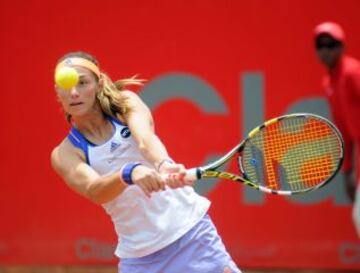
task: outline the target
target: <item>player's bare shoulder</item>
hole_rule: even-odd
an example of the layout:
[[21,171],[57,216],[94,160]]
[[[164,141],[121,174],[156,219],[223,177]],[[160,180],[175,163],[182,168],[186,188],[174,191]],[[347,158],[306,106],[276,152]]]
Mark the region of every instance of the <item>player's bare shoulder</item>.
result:
[[[129,112],[134,111],[132,112],[142,111],[140,112],[150,113],[150,110],[140,97],[140,96],[135,93],[135,92],[127,90],[123,90],[125,91],[122,91],[123,99],[125,99],[128,106],[128,108]],[[127,114],[126,111],[125,114]]]
[[137,108],[141,105],[143,105],[143,103],[141,99],[135,92],[128,90],[124,90],[121,92],[123,100],[125,100],[127,105],[128,105],[129,109],[132,109]]
[[128,90],[124,90],[122,91],[121,92],[121,93],[124,97],[126,99],[139,99],[139,97],[135,92]]
[[86,158],[84,152],[79,149],[75,148],[67,138],[65,138],[61,143],[52,150],[51,155],[51,163],[53,168],[56,172],[61,173],[66,170],[67,165],[68,167],[68,162],[72,159],[76,158],[82,161],[86,162]]
[[131,126],[130,122],[129,121],[130,119],[134,121],[140,119],[149,122],[151,129],[154,130],[154,122],[151,111],[148,107],[137,94],[131,91],[125,90],[121,92],[124,94],[124,98],[126,99],[127,109],[123,115],[124,119],[129,126]]

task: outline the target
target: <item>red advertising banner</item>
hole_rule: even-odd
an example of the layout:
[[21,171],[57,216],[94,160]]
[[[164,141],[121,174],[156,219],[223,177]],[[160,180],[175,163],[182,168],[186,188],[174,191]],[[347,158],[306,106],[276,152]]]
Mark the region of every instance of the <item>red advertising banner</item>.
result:
[[[138,74],[149,81],[144,87],[136,91],[153,111],[157,133],[165,144],[173,158],[189,167],[200,165],[221,155],[239,142],[250,129],[267,119],[291,112],[310,112],[331,118],[331,113],[321,88],[321,77],[325,72],[318,61],[314,50],[313,29],[316,24],[328,20],[339,22],[346,31],[347,53],[360,59],[360,3],[356,1],[289,1],[285,0],[271,1],[163,1],[113,1],[97,2],[64,0],[60,2],[24,1],[0,2],[0,12],[2,96],[1,103],[1,172],[0,209],[1,213],[0,236],[0,264],[115,264],[113,250],[117,239],[110,220],[101,208],[72,192],[51,170],[49,157],[52,149],[66,136],[69,129],[53,90],[53,72],[57,59],[69,51],[83,50],[97,56],[101,66],[114,80]],[[343,178],[341,173],[326,187],[316,192],[299,197],[266,196],[236,183],[214,180],[208,183],[198,183],[195,190],[212,200],[210,213],[229,251],[240,267],[360,269],[360,243],[352,223],[350,202],[346,195]],[[230,171],[234,166],[226,166]]]

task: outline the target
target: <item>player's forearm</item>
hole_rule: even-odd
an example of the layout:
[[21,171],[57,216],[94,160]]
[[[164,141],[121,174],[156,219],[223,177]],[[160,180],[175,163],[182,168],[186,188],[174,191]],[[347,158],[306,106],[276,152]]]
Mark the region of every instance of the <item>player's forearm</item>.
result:
[[91,182],[87,188],[86,193],[87,197],[97,204],[102,204],[110,201],[123,192],[128,185],[120,179],[119,173],[115,173],[107,176],[102,176],[98,178]]
[[164,145],[161,141],[157,136],[153,134],[153,135],[147,137],[142,140],[139,144],[139,148],[142,154],[148,162],[149,162],[156,167],[159,163],[165,159],[169,158],[169,156],[166,149]]

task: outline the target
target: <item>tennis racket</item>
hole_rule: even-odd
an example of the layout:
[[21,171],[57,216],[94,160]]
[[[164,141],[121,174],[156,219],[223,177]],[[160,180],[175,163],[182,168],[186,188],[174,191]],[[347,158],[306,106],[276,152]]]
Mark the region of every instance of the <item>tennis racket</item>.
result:
[[[266,193],[285,195],[299,194],[315,190],[327,184],[336,174],[339,170],[343,161],[344,149],[343,139],[339,131],[331,122],[324,118],[316,115],[305,113],[299,113],[278,117],[270,120],[252,130],[244,140],[221,158],[208,165],[187,170],[186,179],[190,181],[208,178],[220,178],[240,182]],[[234,160],[237,164],[237,173],[231,173],[218,170],[224,164]]]

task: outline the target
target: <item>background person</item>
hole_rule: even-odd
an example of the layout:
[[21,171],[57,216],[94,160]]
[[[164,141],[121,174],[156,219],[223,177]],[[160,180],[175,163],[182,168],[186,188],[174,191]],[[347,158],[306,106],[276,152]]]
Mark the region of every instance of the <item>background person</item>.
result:
[[343,29],[339,24],[331,22],[325,22],[316,26],[314,31],[315,37],[315,45],[318,57],[321,62],[327,69],[327,73],[324,77],[323,81],[323,85],[330,104],[331,112],[336,124],[342,133],[345,143],[345,157],[343,167],[346,183],[347,191],[351,200],[354,201],[353,213],[353,217],[358,235],[360,236],[360,189],[359,185],[360,181],[360,162],[359,158],[360,154],[360,149],[359,145],[360,141],[360,62],[356,59],[345,54],[345,35]]

